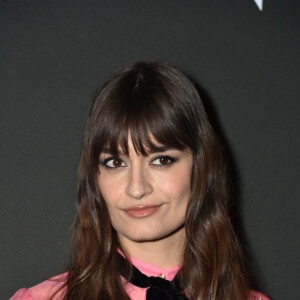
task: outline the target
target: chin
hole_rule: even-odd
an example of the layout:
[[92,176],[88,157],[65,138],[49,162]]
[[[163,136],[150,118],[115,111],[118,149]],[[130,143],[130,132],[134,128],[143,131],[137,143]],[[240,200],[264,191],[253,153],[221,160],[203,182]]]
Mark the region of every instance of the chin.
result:
[[127,239],[132,241],[135,242],[148,242],[152,241],[159,240],[167,236],[168,235],[161,232],[155,232],[147,230],[137,230],[134,232],[129,232],[131,233],[125,232],[120,232],[121,235]]

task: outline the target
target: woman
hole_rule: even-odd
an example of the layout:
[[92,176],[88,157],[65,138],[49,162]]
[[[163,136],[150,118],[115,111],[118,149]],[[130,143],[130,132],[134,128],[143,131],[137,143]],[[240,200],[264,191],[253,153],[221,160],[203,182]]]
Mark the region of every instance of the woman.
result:
[[208,120],[199,95],[190,80],[179,71],[165,64],[137,62],[118,71],[102,85],[96,94],[90,112],[84,138],[78,178],[77,216],[74,227],[73,254],[68,272],[46,281],[35,287],[18,291],[12,299],[105,299],[223,299],[269,299],[258,292],[250,291],[241,247],[233,230],[228,215],[229,200],[226,167],[221,150],[213,130]]

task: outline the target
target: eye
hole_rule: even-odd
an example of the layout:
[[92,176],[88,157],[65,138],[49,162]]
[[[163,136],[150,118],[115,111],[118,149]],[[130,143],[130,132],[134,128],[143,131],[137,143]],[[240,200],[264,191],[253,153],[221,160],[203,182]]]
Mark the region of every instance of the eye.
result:
[[175,158],[168,156],[162,155],[164,156],[159,156],[155,158],[154,159],[151,163],[152,164],[160,167],[167,166],[175,162],[176,160]]
[[122,159],[118,158],[108,158],[102,161],[100,161],[100,164],[106,167],[107,168],[112,168],[110,169],[116,168],[125,167],[126,165]]

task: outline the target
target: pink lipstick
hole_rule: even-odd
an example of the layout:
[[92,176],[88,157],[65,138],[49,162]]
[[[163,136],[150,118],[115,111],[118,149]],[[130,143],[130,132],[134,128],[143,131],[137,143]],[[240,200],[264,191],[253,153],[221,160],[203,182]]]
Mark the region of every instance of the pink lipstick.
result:
[[131,217],[136,218],[143,218],[149,216],[153,214],[159,209],[161,205],[151,205],[147,206],[137,206],[129,207],[123,210]]

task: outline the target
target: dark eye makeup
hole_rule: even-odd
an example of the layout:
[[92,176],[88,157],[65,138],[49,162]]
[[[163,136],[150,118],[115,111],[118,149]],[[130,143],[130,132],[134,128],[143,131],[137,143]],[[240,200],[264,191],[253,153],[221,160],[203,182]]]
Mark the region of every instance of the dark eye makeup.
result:
[[105,167],[105,168],[112,169],[116,169],[121,167],[125,167],[126,166],[123,160],[117,157],[110,157],[99,161],[99,164]]
[[151,162],[152,165],[154,165],[158,167],[166,167],[172,165],[175,161],[176,163],[177,159],[168,155],[158,155],[160,156],[156,156]]
[[[173,163],[177,161],[177,158],[167,155],[158,155],[152,159],[150,164],[160,168],[171,166]],[[127,166],[126,165],[125,163],[121,158],[117,157],[109,157],[107,158],[99,161],[99,164],[104,167],[111,170],[116,169]]]

